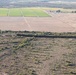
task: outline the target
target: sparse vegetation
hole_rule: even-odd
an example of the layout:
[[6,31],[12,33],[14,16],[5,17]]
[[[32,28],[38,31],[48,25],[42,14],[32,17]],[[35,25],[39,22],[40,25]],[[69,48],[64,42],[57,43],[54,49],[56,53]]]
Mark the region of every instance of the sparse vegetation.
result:
[[[15,34],[24,34],[31,35],[29,34],[36,35],[45,35],[43,36],[50,35],[57,35],[61,36],[61,35],[65,36],[64,35],[75,36],[75,33],[58,33],[42,32],[34,32],[22,31],[24,32],[20,31],[17,32],[13,31],[1,31],[0,36],[0,73],[4,73],[8,75],[47,75],[45,74],[49,75],[51,74],[58,75],[62,75],[60,74],[67,75],[75,75],[76,73],[76,60],[75,62],[76,57],[75,52],[76,54],[75,48],[76,50],[76,40],[73,38],[67,38],[66,40],[66,36],[65,38],[46,38],[32,37],[18,36]],[[71,48],[68,48],[69,47]]]

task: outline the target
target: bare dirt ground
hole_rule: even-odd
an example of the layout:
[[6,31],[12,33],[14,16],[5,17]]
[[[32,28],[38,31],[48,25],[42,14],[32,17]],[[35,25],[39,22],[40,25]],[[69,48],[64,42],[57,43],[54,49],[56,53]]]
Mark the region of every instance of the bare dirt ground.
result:
[[72,38],[71,39],[69,38],[67,39],[65,38],[61,39],[63,38],[43,38],[27,37],[19,37],[14,34],[16,33],[12,33],[8,32],[6,33],[4,33],[0,35],[0,75],[76,75],[76,39]]
[[25,30],[30,30],[26,22],[25,22],[23,17],[0,17],[0,29],[3,30],[13,30],[17,31],[22,30],[20,31]]
[[76,14],[74,13],[48,13],[52,16],[50,17],[0,17],[0,29],[3,30],[13,30],[18,31],[19,30],[24,31],[22,30],[35,31],[42,31],[57,32],[75,32],[76,30]]

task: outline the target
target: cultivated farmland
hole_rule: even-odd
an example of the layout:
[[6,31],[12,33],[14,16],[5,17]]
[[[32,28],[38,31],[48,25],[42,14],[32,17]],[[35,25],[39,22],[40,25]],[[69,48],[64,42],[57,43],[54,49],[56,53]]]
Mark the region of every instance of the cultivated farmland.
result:
[[8,9],[4,8],[0,8],[0,16],[7,16],[8,14]]
[[0,17],[0,30],[11,30],[20,31],[18,30],[22,31],[26,30],[29,31],[43,31],[47,32],[45,31],[50,32],[75,32],[76,30],[76,14],[74,13],[48,13],[52,16],[50,17]]
[[[50,13],[50,9],[33,8],[1,8],[0,11],[0,48],[0,75],[76,75],[76,14],[74,13],[56,13],[55,11],[51,12]],[[60,32],[64,32],[64,33],[62,33]],[[65,33],[65,32],[69,32],[67,33]],[[2,31],[3,30],[5,31]]]
[[[75,21],[76,17],[76,13],[73,13],[71,12],[76,10],[74,9],[70,10],[72,9],[55,8],[44,8],[36,7],[38,8],[33,7],[29,8],[28,7],[26,8],[0,8],[0,30],[11,30],[20,31],[18,30],[23,31],[25,30],[30,31],[43,31],[47,32],[45,31],[50,32],[75,32],[76,30],[76,19]],[[62,11],[58,13],[59,12],[55,12],[58,10]]]
[[21,16],[30,17],[47,17],[51,16],[46,13],[40,8],[0,8],[0,16],[4,16],[17,17],[15,16],[19,17]]
[[8,17],[9,16],[22,16],[20,9],[16,8],[11,8],[13,9],[9,9]]

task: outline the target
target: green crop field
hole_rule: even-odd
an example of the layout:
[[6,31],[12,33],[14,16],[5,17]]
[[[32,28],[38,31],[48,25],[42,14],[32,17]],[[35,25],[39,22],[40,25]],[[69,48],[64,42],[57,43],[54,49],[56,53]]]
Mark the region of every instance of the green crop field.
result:
[[20,9],[16,8],[11,8],[13,9],[9,9],[9,16],[22,16]]
[[7,16],[8,14],[8,9],[4,8],[0,8],[0,16]]
[[49,15],[45,13],[42,9],[32,9],[34,13],[35,12],[38,16],[46,17],[50,16]]
[[51,15],[49,15],[42,10],[44,9],[38,8],[0,8],[0,16],[4,16],[17,17],[21,16],[28,17],[49,17]]
[[38,15],[31,9],[29,8],[22,8],[22,10],[21,10],[23,14],[23,15],[27,17],[27,16],[30,17],[34,17]]

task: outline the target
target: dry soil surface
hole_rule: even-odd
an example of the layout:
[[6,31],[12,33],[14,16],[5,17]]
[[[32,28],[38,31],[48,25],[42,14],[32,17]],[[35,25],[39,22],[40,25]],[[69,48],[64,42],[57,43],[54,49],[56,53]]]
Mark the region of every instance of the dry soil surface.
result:
[[0,17],[0,29],[3,30],[11,30],[20,31],[18,30],[25,31],[23,30],[32,31],[42,31],[57,32],[75,32],[76,30],[76,14],[74,13],[48,13],[52,16],[50,17]]

